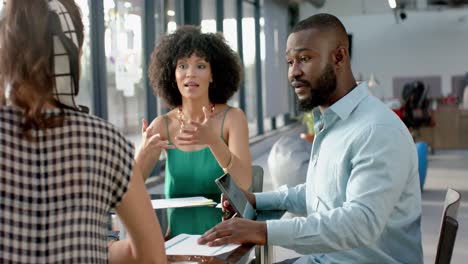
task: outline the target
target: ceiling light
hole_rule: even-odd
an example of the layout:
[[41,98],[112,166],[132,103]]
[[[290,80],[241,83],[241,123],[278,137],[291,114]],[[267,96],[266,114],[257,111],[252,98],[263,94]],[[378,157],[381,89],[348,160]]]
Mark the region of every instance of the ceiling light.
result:
[[171,17],[175,16],[175,11],[171,10],[168,10],[167,13],[167,15]]
[[388,5],[389,3],[390,8],[395,9],[397,5],[396,2],[396,0],[388,0]]

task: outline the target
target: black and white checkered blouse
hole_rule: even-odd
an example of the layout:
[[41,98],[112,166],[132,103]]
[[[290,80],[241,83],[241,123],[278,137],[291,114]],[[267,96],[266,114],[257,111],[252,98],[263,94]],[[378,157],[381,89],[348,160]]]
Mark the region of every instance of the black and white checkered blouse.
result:
[[[107,263],[107,244],[106,239],[108,212],[119,203],[128,186],[133,167],[133,146],[113,126],[98,118],[70,110],[65,110],[65,122],[63,126],[45,131],[33,130],[32,135],[38,138],[36,143],[20,138],[21,111],[15,108],[2,106],[0,112],[0,263]],[[61,110],[55,109],[46,111],[46,115],[57,115]]]

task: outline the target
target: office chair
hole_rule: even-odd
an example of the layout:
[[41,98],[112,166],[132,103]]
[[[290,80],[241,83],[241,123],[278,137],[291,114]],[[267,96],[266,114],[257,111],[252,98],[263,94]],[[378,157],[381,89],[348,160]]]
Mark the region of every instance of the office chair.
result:
[[435,262],[437,264],[445,264],[450,263],[452,255],[458,227],[457,215],[461,197],[460,193],[454,190],[449,188],[446,195],[445,200],[439,239],[436,257]]
[[250,188],[252,192],[262,192],[263,190],[263,176],[264,172],[262,167],[258,165],[253,165],[252,168],[252,183],[251,188]]
[[424,85],[421,81],[414,81],[404,85],[402,93],[402,97],[404,104],[402,115],[403,115],[402,120],[408,128],[416,130],[423,126],[431,126],[433,123],[433,121],[429,111],[429,101],[427,95],[429,88]]
[[[252,184],[250,188],[250,191],[255,193],[256,192],[262,192],[263,190],[263,178],[264,172],[262,167],[258,165],[253,165],[252,168]],[[261,251],[260,247],[256,247],[255,250],[255,259],[250,262],[252,263],[260,263],[261,255]]]

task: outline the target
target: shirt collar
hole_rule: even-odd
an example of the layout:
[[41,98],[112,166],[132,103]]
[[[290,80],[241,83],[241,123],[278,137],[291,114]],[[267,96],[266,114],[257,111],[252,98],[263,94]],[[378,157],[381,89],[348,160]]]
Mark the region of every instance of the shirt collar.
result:
[[356,87],[343,97],[329,107],[329,110],[334,112],[340,119],[345,120],[358,105],[361,101],[369,95],[367,82],[362,82]]

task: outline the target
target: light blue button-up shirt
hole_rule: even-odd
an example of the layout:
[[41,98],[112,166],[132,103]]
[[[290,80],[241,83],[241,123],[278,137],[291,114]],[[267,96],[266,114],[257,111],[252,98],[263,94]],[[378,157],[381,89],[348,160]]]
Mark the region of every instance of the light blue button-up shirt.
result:
[[268,244],[286,247],[305,255],[297,263],[423,263],[420,226],[421,210],[421,200],[417,156],[414,142],[406,127],[397,116],[383,103],[369,94],[367,84],[362,83],[345,96],[321,113],[318,108],[314,110],[316,133],[310,159],[306,183],[291,188],[281,187],[278,191],[256,194],[256,208],[261,210],[276,209],[285,209],[300,216],[291,219],[271,220],[267,221]]

